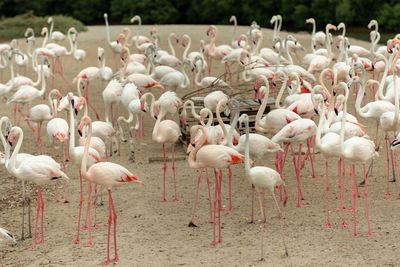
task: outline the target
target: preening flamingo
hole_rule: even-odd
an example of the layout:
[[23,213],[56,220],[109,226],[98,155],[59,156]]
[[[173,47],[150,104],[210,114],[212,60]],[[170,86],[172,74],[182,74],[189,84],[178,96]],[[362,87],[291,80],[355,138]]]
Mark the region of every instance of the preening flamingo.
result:
[[[135,182],[144,186],[145,184],[128,170],[121,165],[109,162],[101,162],[93,165],[87,170],[87,165],[90,139],[92,134],[92,125],[89,117],[85,116],[82,119],[78,129],[81,131],[86,124],[89,128],[88,135],[85,145],[83,159],[81,166],[81,174],[89,183],[88,207],[89,215],[88,213],[89,222],[88,226],[89,232],[89,242],[84,246],[93,246],[91,235],[90,215],[91,193],[91,183],[103,186],[107,188],[109,195],[109,217],[107,251],[107,259],[101,264],[107,264],[118,261],[116,237],[116,223],[117,217],[111,193],[112,188],[124,185],[127,182]],[[110,245],[110,232],[112,220],[114,221],[114,241],[115,257],[111,260],[109,255]]]

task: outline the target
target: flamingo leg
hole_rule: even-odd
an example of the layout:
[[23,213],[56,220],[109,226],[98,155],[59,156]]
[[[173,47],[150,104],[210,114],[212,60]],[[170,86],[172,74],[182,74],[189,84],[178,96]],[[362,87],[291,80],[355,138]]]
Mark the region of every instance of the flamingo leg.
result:
[[342,176],[342,173],[341,168],[343,159],[341,157],[338,161],[338,169],[339,183],[340,195],[341,203],[341,207],[336,210],[341,210],[342,223],[341,224],[342,227],[347,227],[350,225],[345,221],[344,214],[344,209],[345,211],[344,202],[344,179],[345,175],[343,174]]
[[83,200],[83,195],[82,180],[82,176],[80,171],[79,170],[80,182],[80,203],[78,219],[77,235],[76,239],[71,243],[73,243],[75,244],[80,242],[79,234],[80,232],[80,225],[81,215]]
[[90,106],[95,113],[96,115],[96,117],[99,121],[100,119],[100,117],[98,113],[89,101],[88,98],[88,93],[89,83],[90,85],[89,81],[87,81],[87,85],[85,89],[85,95],[86,101],[88,105],[89,106]]
[[109,191],[110,198],[112,205],[113,216],[114,224],[114,243],[115,257],[111,261],[115,262],[118,261],[117,247],[116,236],[116,228],[117,216],[111,193],[111,190],[107,190]]
[[110,190],[109,191],[109,212],[108,227],[107,244],[107,257],[106,261],[102,262],[101,264],[105,265],[110,263],[111,262],[109,254],[110,246],[110,234],[112,219],[112,206]]
[[329,184],[328,167],[328,162],[326,159],[326,176],[327,180],[326,189],[326,193],[327,209],[327,223],[321,226],[324,227],[332,227],[332,226],[329,219]]
[[161,202],[165,202],[167,201],[165,195],[165,188],[166,172],[166,167],[167,169],[166,162],[166,155],[165,144],[163,144],[163,155],[164,159],[163,174],[164,178],[163,189],[163,200],[162,198]]
[[199,173],[197,185],[196,190],[195,199],[193,209],[191,221],[190,221],[188,226],[191,227],[197,227],[197,226],[194,221],[196,206],[198,198],[199,187],[203,170],[204,169],[200,169],[200,173]]
[[213,212],[214,210],[213,219],[213,240],[209,247],[215,247],[216,245],[216,240],[215,236],[216,228],[216,211],[217,207],[218,189],[218,174],[216,170],[214,168],[215,182],[215,189],[214,198],[214,202],[213,207],[214,205]]
[[38,201],[37,209],[37,213],[35,225],[34,240],[31,246],[32,247],[33,247],[37,245],[37,228],[38,224],[39,214],[41,208],[40,204],[41,200],[40,195],[40,187],[38,184],[38,198],[37,203]]
[[263,246],[263,242],[264,228],[266,220],[265,210],[264,207],[263,200],[263,196],[262,192],[259,192],[259,201],[261,213],[262,220],[261,229],[261,243],[260,241],[261,247],[260,245],[261,251],[261,256],[260,260],[263,261],[264,261]]
[[44,219],[43,221],[44,217],[44,203],[41,190],[40,185],[39,187],[39,192],[41,201],[40,204],[42,212],[41,213],[41,239],[39,243],[43,243],[44,241],[44,232],[43,227]]
[[179,199],[177,198],[176,187],[176,179],[175,168],[174,151],[174,144],[172,144],[172,168],[174,180],[174,191],[175,197],[173,201],[175,202],[179,202]]
[[87,225],[89,232],[89,242],[85,244],[86,247],[91,246],[93,246],[91,230],[90,206],[91,204],[91,193],[92,191],[91,182],[89,182],[89,188],[88,203],[87,210],[88,226]]
[[386,147],[386,153],[387,157],[386,158],[387,164],[387,168],[386,179],[387,177],[386,185],[387,189],[385,195],[385,196],[389,196],[391,195],[389,191],[389,164],[390,166],[389,160],[390,162],[389,157],[388,140],[388,136],[386,133],[385,137]]
[[253,183],[252,185],[251,201],[252,202],[251,217],[249,224],[250,223],[254,223],[254,202],[255,188]]
[[353,185],[353,207],[352,205],[353,213],[354,231],[355,232],[351,235],[354,236],[352,237],[357,236],[356,227],[356,206],[357,190],[356,186],[357,187],[355,175],[355,168],[353,163],[351,166],[352,170],[353,180],[354,187]]
[[21,240],[24,240],[25,239],[24,234],[24,221],[25,205],[25,183],[26,182],[22,181],[22,191],[23,195],[22,208],[22,225]]
[[314,161],[313,156],[311,152],[312,140],[312,138],[309,138],[307,141],[307,151],[310,158],[310,162],[312,169],[312,177],[315,178],[321,178],[321,176],[316,176],[315,174],[314,165]]
[[285,253],[284,255],[285,257],[289,256],[288,250],[285,239],[286,234],[284,230],[284,225],[282,213],[277,202],[276,197],[274,191],[272,191],[272,194],[274,199],[275,205],[280,216],[280,223],[281,233],[283,244],[285,249]]
[[231,183],[232,171],[230,166],[228,166],[229,174],[229,208],[225,211],[232,211],[231,193]]
[[222,209],[221,200],[221,188],[222,176],[222,172],[220,169],[220,174],[219,178],[218,187],[217,197],[218,201],[218,222],[219,238],[217,243],[221,243],[222,241],[221,224],[221,215],[220,213]]
[[208,191],[209,198],[210,210],[210,221],[211,223],[215,221],[213,221],[212,212],[212,202],[211,197],[210,186],[210,182],[208,174],[208,170],[206,167],[206,176]]
[[303,198],[302,195],[300,188],[300,172],[301,154],[301,150],[302,144],[299,144],[299,148],[297,164],[296,163],[295,155],[294,152],[292,144],[291,147],[293,157],[293,161],[295,169],[297,184],[298,194],[298,198],[297,207],[306,207],[300,203],[301,199]]
[[367,186],[366,169],[365,164],[363,164],[363,169],[365,185],[365,193],[366,209],[366,215],[368,226],[368,233],[364,236],[370,236],[372,235],[370,227],[369,213],[368,204],[368,190]]
[[92,227],[95,228],[100,228],[101,226],[97,224],[97,198],[98,197],[97,190],[97,183],[95,186],[95,193],[94,208],[95,206],[94,215],[94,223]]

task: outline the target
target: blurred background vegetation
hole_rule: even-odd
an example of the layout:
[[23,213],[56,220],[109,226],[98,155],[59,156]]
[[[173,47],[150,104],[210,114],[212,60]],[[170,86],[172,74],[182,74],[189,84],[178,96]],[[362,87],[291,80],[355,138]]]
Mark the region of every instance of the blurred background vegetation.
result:
[[[0,23],[0,35],[2,35],[2,23],[7,18],[23,14],[31,10],[36,16],[43,17],[53,14],[60,14],[74,18],[86,24],[104,24],[103,13],[108,13],[110,24],[129,23],[130,18],[135,15],[141,15],[143,24],[229,24],[230,15],[236,15],[239,25],[248,25],[254,20],[263,27],[270,27],[269,19],[276,14],[281,14],[283,18],[283,30],[310,30],[311,26],[304,23],[307,18],[312,17],[316,18],[318,30],[322,28],[327,22],[337,25],[340,21],[345,23],[357,32],[368,32],[367,25],[371,19],[377,19],[380,24],[380,30],[388,32],[397,32],[400,28],[400,21],[397,17],[400,13],[400,0],[249,0],[245,1],[233,0],[191,0],[187,1],[175,0],[89,0],[82,1],[68,0],[0,0],[0,15],[2,19]],[[68,21],[69,17],[65,22],[76,24],[77,21]],[[60,24],[56,22],[58,30],[64,30],[59,28]],[[20,24],[26,24],[28,20],[26,20]],[[61,19],[66,17],[57,17]]]

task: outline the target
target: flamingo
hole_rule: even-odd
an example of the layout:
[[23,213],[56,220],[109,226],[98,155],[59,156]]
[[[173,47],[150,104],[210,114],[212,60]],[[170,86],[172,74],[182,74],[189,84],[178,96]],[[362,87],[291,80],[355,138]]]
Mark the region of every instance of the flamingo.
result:
[[[25,116],[22,112],[23,107],[25,104],[29,104],[31,102],[35,99],[41,96],[45,93],[46,85],[43,68],[41,68],[41,77],[42,85],[41,90],[39,90],[32,86],[28,85],[24,85],[19,88],[17,92],[16,92],[7,100],[7,104],[14,102],[17,104],[21,105],[22,107],[19,111],[24,118]],[[45,56],[42,60],[42,65],[48,60]],[[14,119],[16,116],[16,110],[14,107]]]
[[[74,99],[72,93],[68,93],[67,97],[69,105],[69,116],[70,132],[69,155],[74,165],[79,168],[80,184],[80,203],[77,232],[77,236],[73,243],[79,243],[80,239],[79,237],[80,229],[80,222],[83,199],[82,178],[80,168],[84,158],[84,146],[75,146],[75,126],[73,114],[73,105]],[[96,150],[90,146],[88,149],[87,161],[87,165],[89,168],[94,164],[99,162],[101,157],[97,150]]]
[[[175,202],[179,201],[177,197],[176,188],[175,170],[174,149],[174,145],[178,139],[181,134],[180,129],[178,125],[175,121],[169,120],[161,120],[167,115],[167,110],[160,104],[160,109],[153,129],[152,136],[152,140],[155,142],[163,145],[164,166],[163,168],[164,172],[163,195],[163,199],[160,201],[164,202],[167,201],[165,197],[165,179],[167,167],[166,160],[166,152],[165,145],[169,143],[172,144],[172,168],[174,180],[174,191],[175,197],[173,201]],[[151,112],[154,114],[154,111]]]
[[[365,200],[366,198],[366,214],[368,226],[368,233],[365,235],[370,237],[371,233],[369,220],[368,201],[368,191],[366,179],[366,175],[365,164],[367,161],[379,156],[378,152],[375,151],[375,147],[374,142],[361,137],[353,137],[348,139],[344,142],[344,131],[347,108],[346,102],[348,97],[347,93],[343,100],[344,102],[344,115],[342,118],[342,125],[340,135],[340,148],[342,157],[346,160],[348,160],[351,162],[351,166],[353,177],[354,186],[353,189],[353,201],[352,205],[354,226],[354,231],[352,236],[357,236],[356,227],[356,204],[357,188],[355,174],[355,169],[354,164],[358,162],[362,163],[364,172]],[[338,99],[339,102],[342,99]]]
[[[326,198],[327,204],[326,208],[327,214],[327,222],[321,227],[332,227],[329,215],[330,211],[329,190],[330,188],[328,170],[328,159],[333,158],[338,158],[338,168],[339,182],[339,186],[341,190],[340,196],[343,204],[343,186],[341,182],[341,157],[340,142],[340,138],[339,134],[331,132],[327,133],[321,138],[322,128],[326,121],[325,112],[326,114],[326,106],[322,103],[322,111],[317,112],[320,114],[320,118],[316,133],[316,140],[315,142],[317,149],[321,152],[325,159],[326,175],[327,182],[326,187]],[[319,94],[313,96],[316,103],[318,101],[323,103],[323,96]],[[348,226],[344,218],[344,209],[342,209],[342,222],[341,226],[346,227]],[[346,93],[348,94],[348,90],[346,85],[345,90],[347,89]],[[342,82],[340,86],[345,85]]]
[[[112,188],[124,185],[127,182],[135,182],[144,186],[145,184],[128,170],[121,165],[109,162],[101,162],[93,165],[87,170],[87,165],[90,139],[92,134],[92,127],[90,118],[86,116],[82,118],[82,120],[78,128],[81,132],[84,126],[88,125],[89,130],[87,139],[85,145],[83,159],[81,166],[81,174],[89,183],[88,208],[89,214],[89,242],[84,246],[93,246],[91,235],[90,216],[91,192],[91,183],[103,186],[107,188],[109,195],[109,220],[108,231],[107,254],[107,259],[101,264],[107,264],[118,261],[116,237],[116,223],[117,217],[111,193]],[[111,260],[109,255],[110,245],[110,231],[112,218],[114,222],[114,241],[115,257]]]
[[36,183],[38,186],[38,203],[35,227],[34,240],[32,244],[32,247],[37,245],[37,228],[40,210],[42,210],[41,217],[41,240],[38,242],[43,244],[44,240],[43,223],[44,203],[41,191],[41,185],[47,183],[60,179],[68,182],[69,178],[65,173],[61,171],[59,164],[47,156],[37,156],[28,158],[21,163],[17,169],[16,164],[16,157],[22,144],[23,138],[23,132],[20,127],[14,126],[7,137],[11,147],[12,142],[16,135],[19,135],[18,141],[11,157],[7,156],[6,159],[6,166],[9,172],[18,179],[25,181],[30,181]]
[[[53,117],[47,124],[46,128],[49,138],[52,139],[53,149],[53,158],[56,159],[55,148],[55,138],[56,138],[62,143],[63,149],[63,163],[64,173],[66,170],[65,145],[65,138],[68,138],[69,129],[69,125],[68,124],[64,119],[60,118],[57,117],[57,100],[53,99]],[[68,191],[67,185],[65,182],[65,196],[64,203],[69,203],[69,201],[67,197]],[[58,195],[58,186],[56,182],[56,202],[59,202]]]
[[[115,125],[115,116],[118,116],[119,103],[120,101],[123,88],[122,83],[115,79],[112,79],[107,85],[102,94],[105,108],[105,121],[107,122],[111,122],[114,127]],[[117,107],[116,108],[116,113],[114,117],[113,110],[113,106]],[[110,118],[110,112],[111,114],[111,121]]]
[[[332,60],[332,55],[331,46],[330,42],[327,42],[328,48],[328,57],[318,55],[312,59],[308,68],[308,72],[312,73],[321,71],[327,67],[328,67]],[[336,26],[335,26],[331,24],[327,24],[326,27],[326,36],[330,35],[329,34],[329,30],[337,30]]]
[[111,49],[113,53],[114,57],[115,67],[117,70],[118,66],[118,61],[116,56],[120,54],[121,53],[123,48],[122,44],[118,41],[113,41],[111,42],[109,25],[108,20],[108,14],[106,13],[104,13],[104,17],[106,26],[106,31],[107,43]]
[[77,46],[77,38],[78,34],[77,32],[72,36],[72,40],[74,45],[73,51],[73,55],[75,60],[81,62],[79,61],[83,61],[86,57],[86,51],[82,49],[78,49]]
[[15,243],[17,242],[13,235],[8,231],[5,229],[1,227],[0,228],[0,242],[11,242]]
[[[214,168],[215,177],[216,181],[215,186],[214,211],[213,229],[213,240],[209,247],[215,247],[218,243],[222,242],[221,227],[220,229],[221,219],[220,213],[221,207],[221,195],[220,186],[222,177],[218,178],[218,170],[225,168],[233,164],[244,163],[244,156],[235,150],[229,147],[221,145],[209,145],[203,146],[207,138],[206,132],[203,126],[199,125],[195,125],[190,129],[191,139],[191,146],[196,148],[191,150],[188,158],[189,166],[194,169],[201,169],[198,180],[200,180],[203,168]],[[216,215],[218,209],[218,223],[219,237],[217,242],[215,236],[216,228]],[[198,131],[203,132],[200,140],[195,141],[194,137],[198,135]],[[218,208],[216,207],[218,202]]]
[[[211,33],[211,38],[210,43],[209,54],[211,58],[216,60],[220,60],[225,56],[229,54],[233,49],[233,48],[228,45],[222,45],[216,46],[215,44],[218,32],[216,26],[212,25],[207,29],[207,33],[208,35],[210,31]],[[226,62],[225,64],[225,70],[230,74],[231,74],[229,66]],[[211,60],[210,62],[210,67],[211,69]],[[209,70],[210,73],[210,69]]]
[[161,65],[166,65],[172,67],[176,67],[182,64],[182,62],[177,58],[175,54],[175,50],[174,50],[171,42],[171,38],[174,38],[178,44],[179,40],[179,39],[175,33],[170,33],[169,37],[168,38],[168,43],[171,49],[172,53],[172,55],[166,54],[162,54],[158,55],[156,51],[156,53],[155,62]]
[[111,68],[106,66],[105,53],[104,48],[100,47],[98,47],[98,52],[99,66],[99,70],[98,74],[101,81],[110,81],[112,77],[113,73]]
[[209,76],[205,77],[203,77],[200,81],[201,69],[203,68],[204,60],[202,57],[196,57],[196,60],[200,60],[200,66],[202,67],[197,68],[197,72],[195,78],[195,85],[201,88],[205,88],[213,86],[220,87],[229,87],[229,85],[219,78]]
[[[97,119],[100,119],[100,116],[88,99],[88,91],[90,83],[94,79],[99,77],[99,68],[97,67],[88,67],[79,72],[79,74],[74,78],[73,83],[79,82],[78,83],[78,89],[80,84],[80,79],[82,79],[86,80],[86,84],[85,89],[84,96],[88,105],[90,106],[95,113]],[[79,89],[78,92],[79,96],[82,96],[80,92],[80,90]]]
[[239,48],[239,45],[237,41],[234,36],[235,36],[236,32],[237,25],[237,21],[236,16],[232,15],[229,20],[229,22],[234,23],[234,26],[232,34],[231,43],[232,47],[235,48]]
[[[246,125],[245,150],[245,170],[246,176],[250,182],[255,188],[259,194],[259,199],[262,219],[261,236],[261,260],[264,260],[263,243],[263,236],[264,228],[266,220],[264,204],[264,190],[267,189],[271,192],[275,203],[280,216],[280,222],[282,239],[285,250],[285,256],[289,256],[287,246],[285,240],[285,234],[283,228],[283,217],[276,199],[274,191],[276,186],[286,186],[284,182],[281,178],[278,172],[270,168],[264,166],[260,166],[250,167],[250,148],[249,139],[250,141],[249,132],[249,123],[247,114],[243,114],[242,121],[243,119]],[[284,201],[284,206],[286,203]]]
[[136,15],[137,16],[132,17],[130,21],[131,23],[135,23],[133,22],[138,21],[138,27],[136,36],[133,36],[132,38],[132,42],[139,46],[143,44],[144,43],[151,43],[151,40],[145,36],[141,35],[139,35],[139,32],[142,25],[142,21],[140,16]]
[[49,17],[47,23],[52,25],[50,27],[50,32],[49,34],[51,39],[55,41],[60,42],[64,40],[65,39],[65,35],[59,31],[53,31],[54,25],[54,21],[52,17]]
[[326,38],[326,34],[322,31],[320,31],[316,32],[316,23],[314,18],[310,18],[306,20],[306,23],[310,23],[313,27],[312,34],[311,40],[312,39],[313,46],[315,49],[318,43],[321,46],[325,46]]
[[[17,65],[18,65],[21,70],[21,67],[24,71],[24,76],[26,73],[26,68],[28,67],[29,61],[29,57],[21,52],[21,54],[17,54],[15,58],[15,61]],[[19,44],[17,39],[13,39],[10,44],[12,48],[18,50],[19,52]]]
[[186,89],[190,84],[190,82],[184,68],[185,64],[189,65],[191,67],[192,71],[194,70],[194,66],[190,60],[185,58],[181,64],[181,71],[176,71],[170,72],[164,75],[160,80],[160,84],[164,86],[164,88],[176,91],[178,87],[184,89]]
[[[151,78],[155,80],[159,80],[163,78],[162,77],[171,72],[175,72],[177,70],[169,66],[160,65],[162,66],[155,66],[154,63],[155,54],[154,56],[155,50],[155,48],[153,44],[146,49],[146,53],[145,53],[149,59],[149,60],[151,67]],[[145,74],[147,74],[147,70],[146,69],[146,73],[142,73]],[[126,68],[129,69],[129,66]]]
[[50,91],[48,95],[49,105],[43,104],[39,104],[34,106],[29,110],[27,115],[26,118],[27,121],[31,121],[36,123],[38,127],[35,129],[32,128],[33,131],[37,131],[38,132],[37,141],[37,146],[38,152],[39,154],[41,148],[43,149],[44,153],[46,153],[41,136],[41,127],[43,122],[49,120],[53,118],[55,113],[54,114],[53,106],[54,108],[52,96],[56,93],[57,97],[61,99],[62,97],[61,93],[56,89],[54,89]]

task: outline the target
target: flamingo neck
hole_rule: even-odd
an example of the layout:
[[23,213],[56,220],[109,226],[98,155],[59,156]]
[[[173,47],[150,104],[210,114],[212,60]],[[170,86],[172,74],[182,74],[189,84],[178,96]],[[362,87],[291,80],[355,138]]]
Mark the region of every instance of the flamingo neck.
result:
[[255,126],[257,131],[263,131],[263,129],[260,125],[262,116],[263,115],[268,101],[269,93],[270,88],[268,83],[266,83],[266,89],[262,104],[261,105],[257,113],[256,117],[256,121]]
[[196,126],[200,129],[192,133],[194,134],[194,136],[196,135],[199,130],[202,131],[202,134],[196,145],[196,147],[190,153],[188,159],[189,166],[194,169],[203,168],[202,164],[198,163],[200,162],[195,161],[195,158],[197,153],[203,145],[207,139],[207,134],[203,126]]

